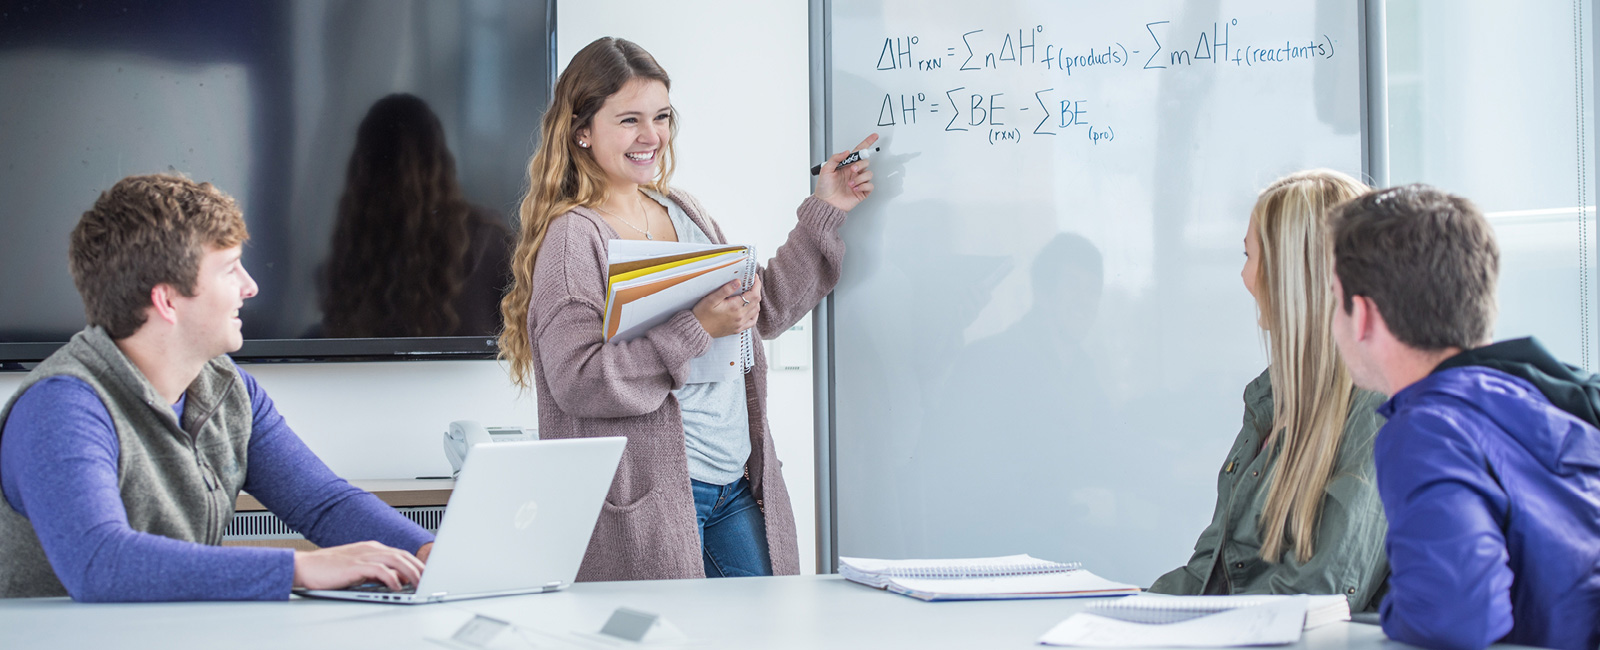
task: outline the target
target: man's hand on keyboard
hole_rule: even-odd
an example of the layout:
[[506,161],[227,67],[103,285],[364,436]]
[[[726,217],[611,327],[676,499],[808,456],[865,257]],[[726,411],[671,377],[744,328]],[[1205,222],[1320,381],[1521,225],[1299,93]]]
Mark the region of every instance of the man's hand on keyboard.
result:
[[368,581],[379,582],[397,592],[405,586],[418,584],[424,567],[422,561],[408,552],[371,541],[367,541],[312,551],[295,551],[294,587],[314,589],[338,589]]

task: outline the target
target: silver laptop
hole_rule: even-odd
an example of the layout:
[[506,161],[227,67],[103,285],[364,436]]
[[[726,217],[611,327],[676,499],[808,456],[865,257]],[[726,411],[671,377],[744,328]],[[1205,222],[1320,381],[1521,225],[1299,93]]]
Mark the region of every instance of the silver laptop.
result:
[[483,597],[556,591],[573,583],[625,445],[625,437],[484,443],[473,447],[456,482],[420,583],[404,592],[393,592],[379,584],[340,590],[294,590],[299,595],[385,603],[414,604]]

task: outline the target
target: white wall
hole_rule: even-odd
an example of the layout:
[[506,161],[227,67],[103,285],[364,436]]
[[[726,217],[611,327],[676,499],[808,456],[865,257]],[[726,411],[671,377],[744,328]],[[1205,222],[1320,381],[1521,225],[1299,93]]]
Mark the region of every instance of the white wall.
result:
[[[448,474],[450,468],[442,452],[441,437],[451,419],[474,419],[491,426],[537,426],[537,419],[532,394],[520,398],[497,361],[419,361],[413,362],[322,364],[250,364],[243,367],[260,381],[294,430],[333,470],[346,478],[404,478]],[[0,373],[0,394],[9,399],[25,376],[20,373]]]
[[[679,118],[674,186],[688,190],[698,198],[732,241],[753,244],[761,256],[771,256],[796,222],[795,207],[810,193],[808,4],[802,0],[743,2],[727,0],[690,0],[666,3],[637,0],[559,2],[557,6],[557,63],[562,70],[576,52],[596,38],[609,35],[633,41],[651,53],[672,78],[671,100]],[[770,365],[768,414],[796,514],[802,571],[814,571],[815,544],[813,431],[811,369],[778,370],[777,357],[790,358],[791,354],[768,347]],[[786,334],[774,346],[809,346],[809,331]]]
[[[614,35],[633,40],[652,52],[674,79],[672,98],[682,117],[676,185],[693,191],[733,239],[754,244],[763,255],[771,255],[795,222],[794,207],[809,193],[807,4],[799,0],[769,3],[713,2],[565,2],[558,7],[559,62],[563,67],[577,49],[600,35]],[[401,478],[449,473],[439,440],[449,420],[476,419],[487,425],[537,425],[532,394],[519,396],[499,363],[492,361],[420,361],[375,363],[251,365],[246,368],[260,380],[295,430],[335,471],[348,478]],[[811,379],[808,361],[804,370],[773,370],[769,376],[769,415],[796,511],[803,570],[814,570],[814,536]],[[24,375],[0,372],[0,397],[15,393]],[[787,338],[810,337],[808,331]]]

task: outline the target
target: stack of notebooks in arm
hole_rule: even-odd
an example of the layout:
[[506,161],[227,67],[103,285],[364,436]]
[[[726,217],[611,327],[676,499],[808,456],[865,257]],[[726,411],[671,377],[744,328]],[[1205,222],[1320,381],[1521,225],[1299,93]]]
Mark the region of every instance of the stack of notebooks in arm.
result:
[[1001,557],[931,560],[889,560],[840,557],[840,575],[851,581],[928,601],[1051,598],[1127,595],[1140,592],[1139,587],[1106,580],[1076,565],[1042,560],[1024,554]]
[[[639,337],[679,312],[692,309],[701,299],[731,281],[738,280],[745,291],[752,288],[758,269],[753,248],[745,246],[646,241],[615,239],[608,243],[608,289],[604,309],[603,330],[605,341],[628,341]],[[710,348],[691,362],[687,383],[707,383],[732,379],[754,366],[754,341],[750,330],[741,333],[714,339]]]

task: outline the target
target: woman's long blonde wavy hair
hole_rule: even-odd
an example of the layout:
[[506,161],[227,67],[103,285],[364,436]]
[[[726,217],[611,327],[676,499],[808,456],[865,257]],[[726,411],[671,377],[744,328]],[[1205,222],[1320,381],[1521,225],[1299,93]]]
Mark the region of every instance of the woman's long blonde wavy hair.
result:
[[1261,556],[1268,562],[1280,562],[1285,549],[1292,546],[1299,562],[1306,562],[1314,555],[1314,540],[1327,485],[1331,478],[1353,395],[1353,382],[1336,349],[1331,330],[1336,301],[1331,291],[1332,247],[1323,230],[1330,207],[1366,192],[1369,187],[1337,170],[1317,169],[1297,173],[1278,180],[1262,191],[1251,214],[1260,246],[1256,286],[1270,357],[1269,373],[1274,400],[1273,429],[1264,446],[1282,445],[1260,518]]
[[[634,43],[620,38],[602,37],[580,50],[558,78],[549,108],[543,116],[540,143],[528,166],[529,186],[520,206],[520,233],[512,259],[513,285],[500,304],[504,325],[499,337],[499,358],[509,363],[512,381],[526,391],[533,383],[530,333],[528,323],[535,261],[551,220],[579,206],[592,207],[602,204],[608,187],[605,175],[589,150],[577,146],[576,132],[589,127],[604,102],[636,77],[658,81],[670,89],[670,78],[649,53]],[[656,180],[647,187],[665,194],[674,168],[673,142],[677,132],[677,115],[673,112],[669,138],[662,152]]]

